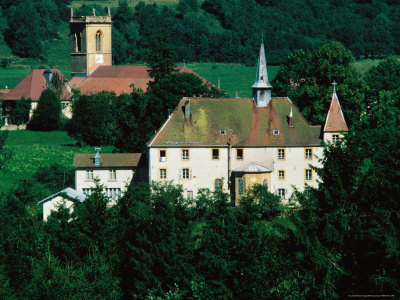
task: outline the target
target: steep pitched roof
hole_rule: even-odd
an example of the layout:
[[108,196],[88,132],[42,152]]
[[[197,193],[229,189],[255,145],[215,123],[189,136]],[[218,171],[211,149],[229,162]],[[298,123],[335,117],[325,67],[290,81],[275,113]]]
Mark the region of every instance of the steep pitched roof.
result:
[[95,168],[114,167],[120,167],[124,168],[135,167],[137,166],[139,161],[142,154],[140,153],[103,153],[105,154],[100,154],[101,158],[101,166],[94,166],[94,158],[95,154],[75,154],[74,159],[73,166],[78,168],[87,167]]
[[[103,91],[112,91],[119,95],[125,93],[131,93],[132,89],[131,84],[134,84],[135,88],[139,88],[146,92],[150,79],[147,66],[99,66],[90,76],[83,78],[76,77],[71,80],[70,83],[73,88],[79,88],[82,94],[96,93]],[[196,73],[186,67],[178,67],[178,72],[182,72],[194,74],[198,76]],[[207,81],[199,76],[202,79],[203,83],[207,83]]]
[[[44,75],[43,75],[46,69],[34,69],[25,77],[9,92],[3,96],[3,100],[13,100],[15,101],[23,98],[21,97],[30,98],[35,101],[38,101],[43,90],[47,88],[47,84]],[[61,99],[70,99],[70,94],[67,89],[65,83],[62,87],[62,94]],[[60,77],[65,79],[65,76],[57,69],[51,69],[52,73],[57,72]]]
[[[306,146],[320,146],[320,138],[321,126],[310,126],[294,105],[287,97],[282,98],[272,98],[267,107],[257,107],[253,99],[249,98],[184,98],[179,104],[165,124],[151,141],[149,146],[210,146],[217,145],[226,146],[228,142],[233,146]],[[183,112],[186,100],[190,100],[191,119],[185,119]],[[294,126],[289,128],[288,119],[292,107]],[[275,135],[273,130],[279,130],[279,134]],[[221,134],[221,130],[225,130],[225,134]]]
[[269,82],[268,79],[267,67],[266,60],[264,45],[264,42],[262,41],[259,54],[257,67],[256,80],[252,87],[253,89],[257,88],[258,89],[272,89],[272,87]]
[[330,106],[325,123],[324,130],[324,132],[341,132],[348,131],[348,128],[342,111],[340,105],[336,92],[334,91],[331,102]]
[[61,195],[62,195],[71,200],[77,200],[81,202],[85,201],[86,195],[76,190],[69,187],[56,193],[50,196],[43,199],[37,203],[38,205],[53,199],[58,196]]

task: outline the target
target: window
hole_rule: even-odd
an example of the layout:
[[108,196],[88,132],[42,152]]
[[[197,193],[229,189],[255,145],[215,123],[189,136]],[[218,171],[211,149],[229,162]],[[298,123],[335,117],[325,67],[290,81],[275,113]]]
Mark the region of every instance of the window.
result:
[[166,169],[160,169],[159,172],[159,178],[162,179],[167,179],[167,173]]
[[109,170],[109,180],[113,181],[116,180],[116,170]]
[[244,195],[244,180],[241,178],[239,178],[237,182],[238,182],[238,195]]
[[305,180],[312,180],[312,169],[305,169]]
[[267,179],[264,179],[263,182],[263,186],[264,186],[268,187],[268,183]]
[[106,195],[108,198],[115,199],[121,196],[121,189],[119,188],[106,188]]
[[339,142],[339,135],[337,134],[333,134],[332,137],[332,143],[336,143]]
[[82,33],[79,32],[75,33],[75,52],[81,52],[81,34]]
[[102,34],[100,30],[98,32],[97,30],[96,37],[96,52],[101,52],[101,42]]
[[166,150],[160,150],[159,153],[159,158],[160,162],[165,162],[166,160]]
[[243,149],[236,149],[236,159],[239,160],[243,160]]
[[93,190],[93,188],[83,188],[83,193],[88,196],[90,196],[92,194]]
[[278,189],[277,195],[282,199],[285,199],[286,193],[285,194],[285,189]]
[[278,173],[278,179],[280,180],[284,180],[285,178],[285,171],[283,170],[279,170]]
[[306,148],[305,151],[305,159],[307,160],[311,160],[312,158],[312,148]]
[[278,149],[278,160],[284,160],[285,158],[285,149]]
[[275,129],[274,131],[273,129],[273,135],[279,135],[280,131]]
[[89,180],[93,180],[93,170],[86,170],[86,179]]
[[189,160],[189,150],[187,149],[183,149],[182,152],[182,160]]
[[220,134],[223,135],[227,134],[226,133],[226,131],[224,130],[220,130]]
[[219,149],[212,149],[212,159],[214,160],[218,160],[219,158]]
[[187,191],[187,199],[189,200],[193,200],[193,191]]
[[190,173],[188,168],[184,168],[183,170],[182,168],[182,178],[185,179],[189,179],[190,177]]
[[223,184],[221,179],[216,179],[214,182],[214,191],[217,192],[222,192],[222,184]]

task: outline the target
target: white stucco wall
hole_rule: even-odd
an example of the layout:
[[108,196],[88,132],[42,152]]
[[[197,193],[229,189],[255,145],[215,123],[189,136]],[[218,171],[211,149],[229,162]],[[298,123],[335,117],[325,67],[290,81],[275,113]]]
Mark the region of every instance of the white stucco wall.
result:
[[[227,179],[228,175],[227,170],[227,148],[219,148],[219,160],[212,160],[212,149],[217,149],[209,147],[206,148],[151,148],[149,152],[150,158],[149,169],[150,181],[172,181],[173,184],[179,184],[183,186],[185,196],[187,195],[187,191],[193,191],[193,196],[196,197],[199,188],[207,188],[213,191],[215,178],[223,179],[223,191],[228,193],[228,186]],[[179,178],[179,171],[184,168],[191,169],[192,177],[191,179],[187,179]],[[182,149],[189,149],[189,160],[182,160]],[[167,179],[164,180],[159,178],[160,169],[167,169]],[[160,161],[159,156],[159,150],[166,150],[166,161]]]
[[43,204],[43,220],[46,221],[51,213],[51,211],[57,211],[59,207],[60,207],[63,203],[65,207],[70,209],[70,212],[74,211],[73,210],[73,204],[74,202],[68,199],[65,199],[60,195],[48,201]]
[[[228,148],[219,148],[219,160],[212,160],[212,147],[196,148],[169,148],[149,148],[149,171],[150,181],[172,181],[173,184],[178,184],[182,185],[185,197],[188,191],[192,191],[195,198],[199,188],[207,188],[213,191],[215,178],[223,178],[223,191],[228,193]],[[309,164],[315,166],[319,166],[318,157],[322,157],[322,147],[289,147],[285,148],[285,160],[278,160],[278,148],[258,147],[253,148],[243,148],[243,159],[239,161],[236,157],[236,148],[230,148],[230,171],[234,170],[251,162],[259,164],[272,170],[269,188],[270,192],[275,193],[277,189],[287,189],[290,198],[293,191],[292,185],[300,190],[304,190],[305,184],[317,187],[317,178],[316,173],[312,171],[312,180],[305,180],[305,170],[310,169]],[[179,179],[179,171],[181,168],[188,168],[192,170],[192,179]],[[305,159],[305,148],[311,148],[313,156],[311,160]],[[189,149],[189,160],[182,160],[182,149]],[[160,179],[160,169],[167,169],[167,180]],[[166,150],[166,161],[160,161],[159,154],[160,150]],[[285,170],[285,180],[278,179],[278,170]]]
[[[131,169],[101,168],[93,168],[93,175],[93,179],[97,178],[101,181],[99,183],[106,188],[120,188],[123,194],[126,190],[127,185],[129,185],[132,180],[135,172]],[[93,180],[87,179],[87,169],[80,168],[75,170],[75,189],[78,191],[83,193],[83,189],[90,188],[95,188],[95,181]],[[109,173],[111,169],[116,171],[116,179],[111,181]]]

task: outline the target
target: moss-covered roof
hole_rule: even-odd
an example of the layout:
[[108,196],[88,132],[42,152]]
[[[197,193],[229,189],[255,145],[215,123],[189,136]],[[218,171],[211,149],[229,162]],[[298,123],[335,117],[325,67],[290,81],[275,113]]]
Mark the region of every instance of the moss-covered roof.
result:
[[[232,146],[303,146],[320,145],[321,126],[310,126],[294,105],[288,98],[272,98],[267,107],[257,107],[252,98],[184,98],[179,104],[167,121],[150,143],[150,146],[209,146],[218,145],[225,146],[229,141]],[[191,119],[185,119],[184,114],[185,104],[190,101]],[[292,107],[293,113],[294,127],[289,127],[288,119]],[[280,130],[278,135],[273,134],[273,130]],[[221,134],[221,130],[225,130],[225,134]]]
[[127,168],[136,167],[139,161],[142,154],[140,153],[100,153],[101,161],[101,166],[94,166],[94,158],[95,154],[75,154],[74,159],[73,166],[77,168],[87,168],[85,167],[97,168],[114,167]]

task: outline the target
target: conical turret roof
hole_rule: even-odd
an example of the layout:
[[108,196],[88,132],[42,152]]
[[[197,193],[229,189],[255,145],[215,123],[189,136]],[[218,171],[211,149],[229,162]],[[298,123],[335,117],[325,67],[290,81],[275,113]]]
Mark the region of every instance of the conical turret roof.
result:
[[341,132],[348,131],[348,128],[342,111],[340,105],[336,92],[335,88],[334,90],[330,106],[325,123],[324,130],[324,132]]
[[264,46],[263,39],[260,47],[260,51],[258,61],[256,77],[256,80],[252,87],[254,90],[254,88],[267,89],[272,89],[272,87],[268,81],[267,67],[266,63],[266,59]]

